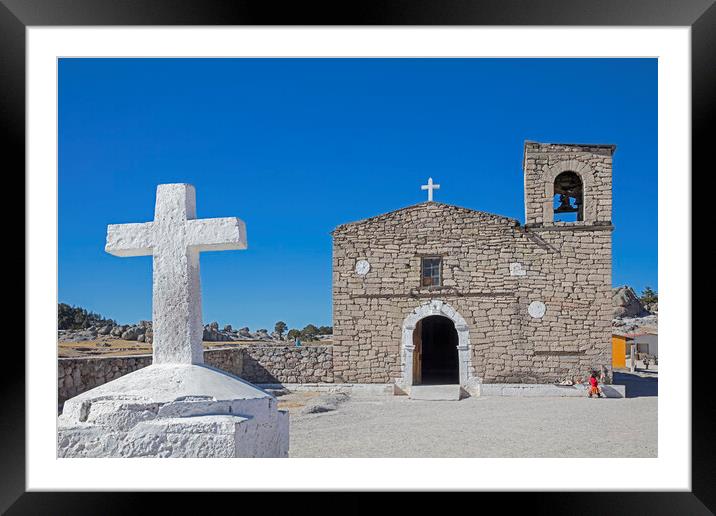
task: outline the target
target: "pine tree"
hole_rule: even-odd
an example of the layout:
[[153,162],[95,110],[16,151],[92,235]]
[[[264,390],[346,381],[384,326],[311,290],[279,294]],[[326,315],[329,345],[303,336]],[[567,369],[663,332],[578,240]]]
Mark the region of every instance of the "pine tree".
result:
[[286,331],[287,327],[286,323],[282,321],[278,321],[275,325],[275,332],[280,336],[278,337],[282,337],[284,332]]
[[643,291],[640,297],[640,301],[645,305],[650,305],[658,302],[658,296],[657,292],[653,291],[649,286],[646,286]]

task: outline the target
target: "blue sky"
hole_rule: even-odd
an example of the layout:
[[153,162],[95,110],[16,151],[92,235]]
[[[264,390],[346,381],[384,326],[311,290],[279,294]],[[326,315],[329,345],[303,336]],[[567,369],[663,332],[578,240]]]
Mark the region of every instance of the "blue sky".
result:
[[379,214],[426,200],[420,187],[430,175],[441,187],[434,200],[508,216],[524,221],[522,162],[523,141],[616,143],[613,180],[614,206],[613,284],[657,288],[657,61],[653,59],[61,59],[59,65],[59,301],[81,306],[125,323],[151,318],[151,257],[119,258],[103,252],[107,224],[151,221],[157,183],[187,182],[196,185],[198,217],[238,216],[246,222],[249,246],[247,251],[201,253],[204,321],[269,329],[281,318],[291,327],[331,324],[331,229],[340,224]]

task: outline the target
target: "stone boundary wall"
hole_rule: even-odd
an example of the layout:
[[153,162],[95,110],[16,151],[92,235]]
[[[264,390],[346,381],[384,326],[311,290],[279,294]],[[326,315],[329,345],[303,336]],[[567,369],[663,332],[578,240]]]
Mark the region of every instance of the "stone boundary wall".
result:
[[[305,346],[298,348],[291,346],[261,345],[250,345],[238,347],[205,350],[204,357],[206,364],[239,376],[243,379],[253,383],[333,383],[333,349],[331,345]],[[151,354],[130,356],[58,358],[58,400],[60,404],[74,396],[151,364],[152,360]]]
[[280,346],[272,345],[259,345],[239,348],[244,351],[241,356],[243,361],[240,376],[244,379],[253,383],[333,383],[333,345],[305,346],[297,348],[291,345]]

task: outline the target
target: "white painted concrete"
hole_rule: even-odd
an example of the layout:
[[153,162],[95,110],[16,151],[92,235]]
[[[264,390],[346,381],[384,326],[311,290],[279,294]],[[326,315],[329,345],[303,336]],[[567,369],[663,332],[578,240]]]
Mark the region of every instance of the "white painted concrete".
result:
[[58,457],[286,457],[288,452],[288,413],[278,410],[276,399],[264,391],[228,373],[203,365],[181,364],[174,365],[163,364],[146,367],[67,400],[58,422]]
[[658,335],[654,334],[647,334],[634,337],[633,341],[636,346],[636,351],[639,353],[646,353],[650,355],[658,356]]
[[156,200],[154,221],[149,223],[109,225],[105,250],[109,253],[121,257],[153,255],[153,363],[203,363],[202,335],[203,329],[202,320],[199,253],[203,251],[239,250],[247,248],[245,224],[237,218],[196,219],[196,198],[194,186],[186,184],[164,184],[158,186]]

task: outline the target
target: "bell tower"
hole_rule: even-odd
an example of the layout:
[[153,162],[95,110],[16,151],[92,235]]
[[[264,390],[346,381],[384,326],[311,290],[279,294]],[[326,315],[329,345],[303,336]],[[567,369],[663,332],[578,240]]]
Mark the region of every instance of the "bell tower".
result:
[[534,227],[560,225],[611,225],[612,195],[612,156],[616,149],[616,145],[578,144],[555,144],[526,141],[524,147],[523,167],[524,177],[525,213],[525,226]]

